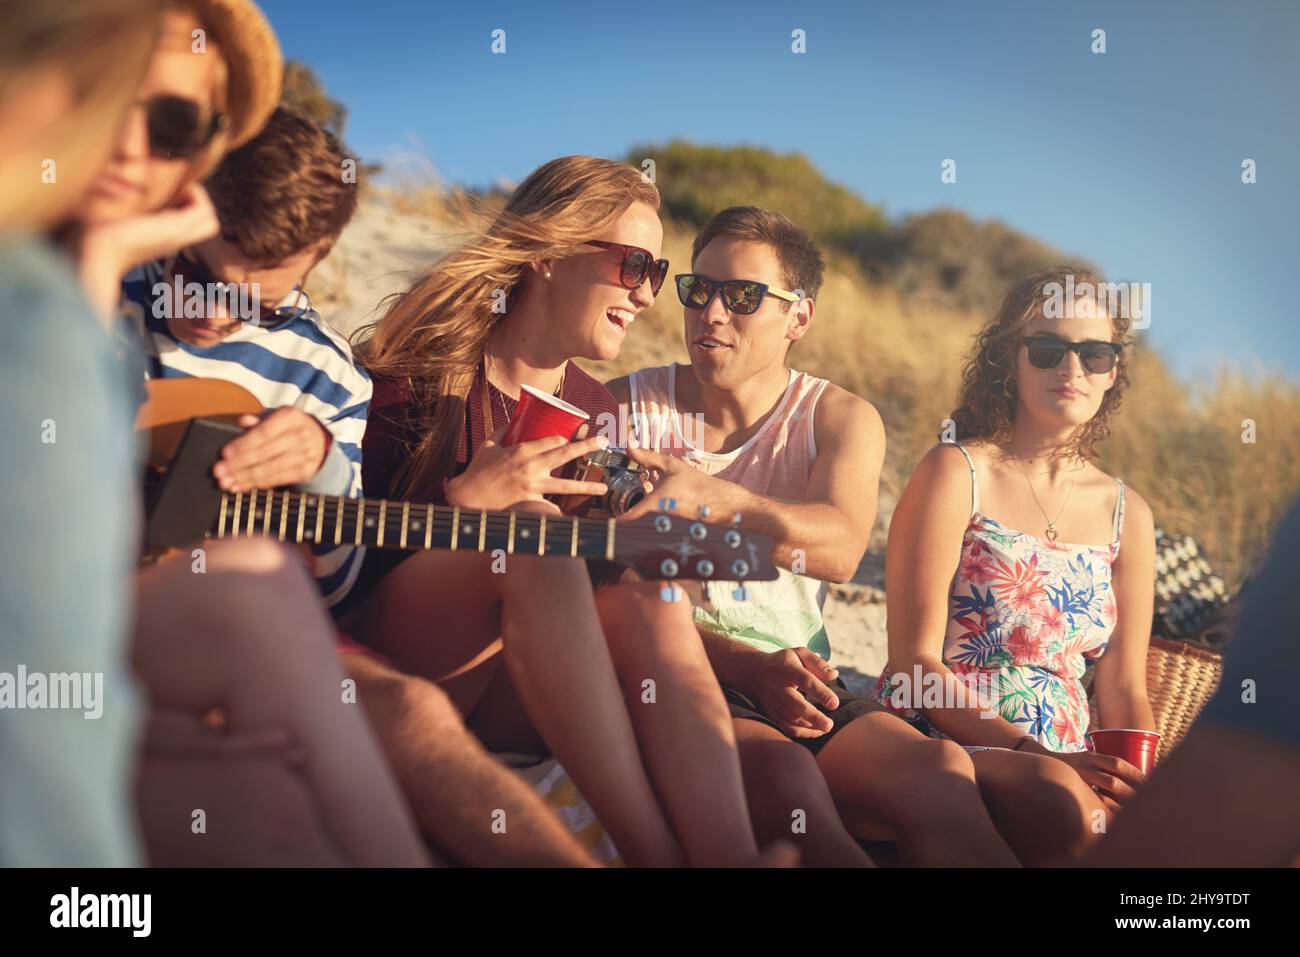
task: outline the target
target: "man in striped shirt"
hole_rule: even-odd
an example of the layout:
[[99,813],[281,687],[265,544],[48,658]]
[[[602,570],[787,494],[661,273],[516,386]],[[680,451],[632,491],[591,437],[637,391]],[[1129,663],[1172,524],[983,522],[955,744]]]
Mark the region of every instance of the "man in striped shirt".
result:
[[[259,137],[230,155],[207,185],[221,223],[221,234],[165,260],[145,264],[128,275],[123,283],[126,317],[141,338],[149,378],[203,377],[230,381],[247,389],[268,412],[238,422],[249,431],[226,445],[213,474],[224,490],[235,491],[291,485],[317,494],[361,495],[361,446],[371,394],[371,379],[354,360],[347,341],[320,318],[302,287],[308,273],[325,256],[356,209],[356,186],[345,173],[347,159],[337,139],[305,118],[279,108]],[[344,599],[360,566],[360,547],[315,545],[315,577],[329,605]]]
[[[356,209],[355,184],[345,175],[347,158],[336,138],[304,118],[279,108],[256,139],[229,155],[206,185],[222,226],[219,236],[137,269],[124,280],[125,310],[141,341],[149,378],[205,377],[226,380],[246,388],[269,412],[239,420],[248,431],[225,445],[213,476],[229,492],[294,485],[317,494],[361,495],[361,446],[372,391],[369,377],[354,360],[346,340],[324,323],[302,289],[306,275],[327,253]],[[356,682],[358,698],[427,839],[443,853],[462,863],[584,867],[596,863],[528,784],[489,755],[465,727],[449,698],[434,683],[402,674],[340,635],[337,642],[347,676]],[[315,576],[329,605],[338,605],[354,582],[364,549],[348,545],[317,547]],[[491,826],[496,812],[510,815],[512,840],[504,840]]]

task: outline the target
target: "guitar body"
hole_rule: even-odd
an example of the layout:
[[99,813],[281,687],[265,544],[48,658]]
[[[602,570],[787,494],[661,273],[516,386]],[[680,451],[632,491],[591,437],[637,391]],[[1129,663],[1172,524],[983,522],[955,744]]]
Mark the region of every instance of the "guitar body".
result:
[[545,556],[605,560],[633,568],[646,579],[753,581],[776,579],[771,540],[761,535],[677,515],[653,514],[628,522],[580,516],[547,516],[532,512],[480,510],[418,503],[314,494],[291,489],[260,489],[239,493],[222,492],[211,473],[224,445],[244,431],[235,423],[240,415],[261,413],[262,407],[249,391],[226,381],[191,378],[148,381],[148,399],[137,415],[136,430],[149,432],[149,468],[146,475],[146,555],[153,557],[212,538],[264,535],[288,544],[336,546],[350,544],[383,549],[524,553]]
[[149,465],[161,468],[170,462],[190,421],[199,418],[235,421],[240,415],[261,413],[263,408],[256,398],[243,387],[223,380],[188,378],[184,379],[155,379],[146,381],[147,400],[137,412],[135,428],[138,432],[149,431]]

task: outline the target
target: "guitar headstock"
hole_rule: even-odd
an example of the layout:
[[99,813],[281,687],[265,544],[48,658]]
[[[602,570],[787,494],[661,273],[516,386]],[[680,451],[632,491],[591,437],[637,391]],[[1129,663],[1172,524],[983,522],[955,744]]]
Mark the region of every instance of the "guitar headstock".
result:
[[773,541],[767,536],[743,529],[738,523],[723,524],[669,512],[656,512],[632,521],[618,523],[615,544],[615,560],[635,570],[644,579],[716,581],[771,581],[778,577],[777,567],[772,559]]

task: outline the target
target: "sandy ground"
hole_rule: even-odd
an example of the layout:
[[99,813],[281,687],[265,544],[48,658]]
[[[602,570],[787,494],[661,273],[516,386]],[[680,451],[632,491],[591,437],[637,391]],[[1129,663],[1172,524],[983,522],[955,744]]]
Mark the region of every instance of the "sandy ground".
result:
[[[308,291],[324,317],[347,335],[378,316],[376,308],[385,297],[404,288],[422,267],[435,260],[448,243],[449,231],[427,217],[398,211],[379,196],[367,196],[328,259],[312,274]],[[852,583],[832,586],[824,611],[834,662],[849,689],[858,692],[869,690],[885,663],[886,655],[882,527],[886,527],[893,502],[883,501],[872,545]]]

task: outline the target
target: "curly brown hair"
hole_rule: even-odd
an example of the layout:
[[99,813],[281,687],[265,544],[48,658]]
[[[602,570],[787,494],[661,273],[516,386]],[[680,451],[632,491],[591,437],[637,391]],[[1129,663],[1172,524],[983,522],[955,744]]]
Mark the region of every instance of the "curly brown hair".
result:
[[[965,366],[956,409],[951,415],[958,440],[982,439],[1001,445],[1011,438],[1017,403],[1015,375],[1018,353],[1026,327],[1042,310],[1051,282],[1064,287],[1070,275],[1076,288],[1086,282],[1105,287],[1105,281],[1087,269],[1065,265],[1044,270],[1020,279],[1009,288],[996,314],[981,330]],[[1128,371],[1131,321],[1126,310],[1110,309],[1114,341],[1125,346],[1118,356],[1116,380],[1105,395],[1096,414],[1076,429],[1069,443],[1055,453],[1055,457],[1095,459],[1098,445],[1110,432],[1110,421],[1120,405],[1129,380]]]

